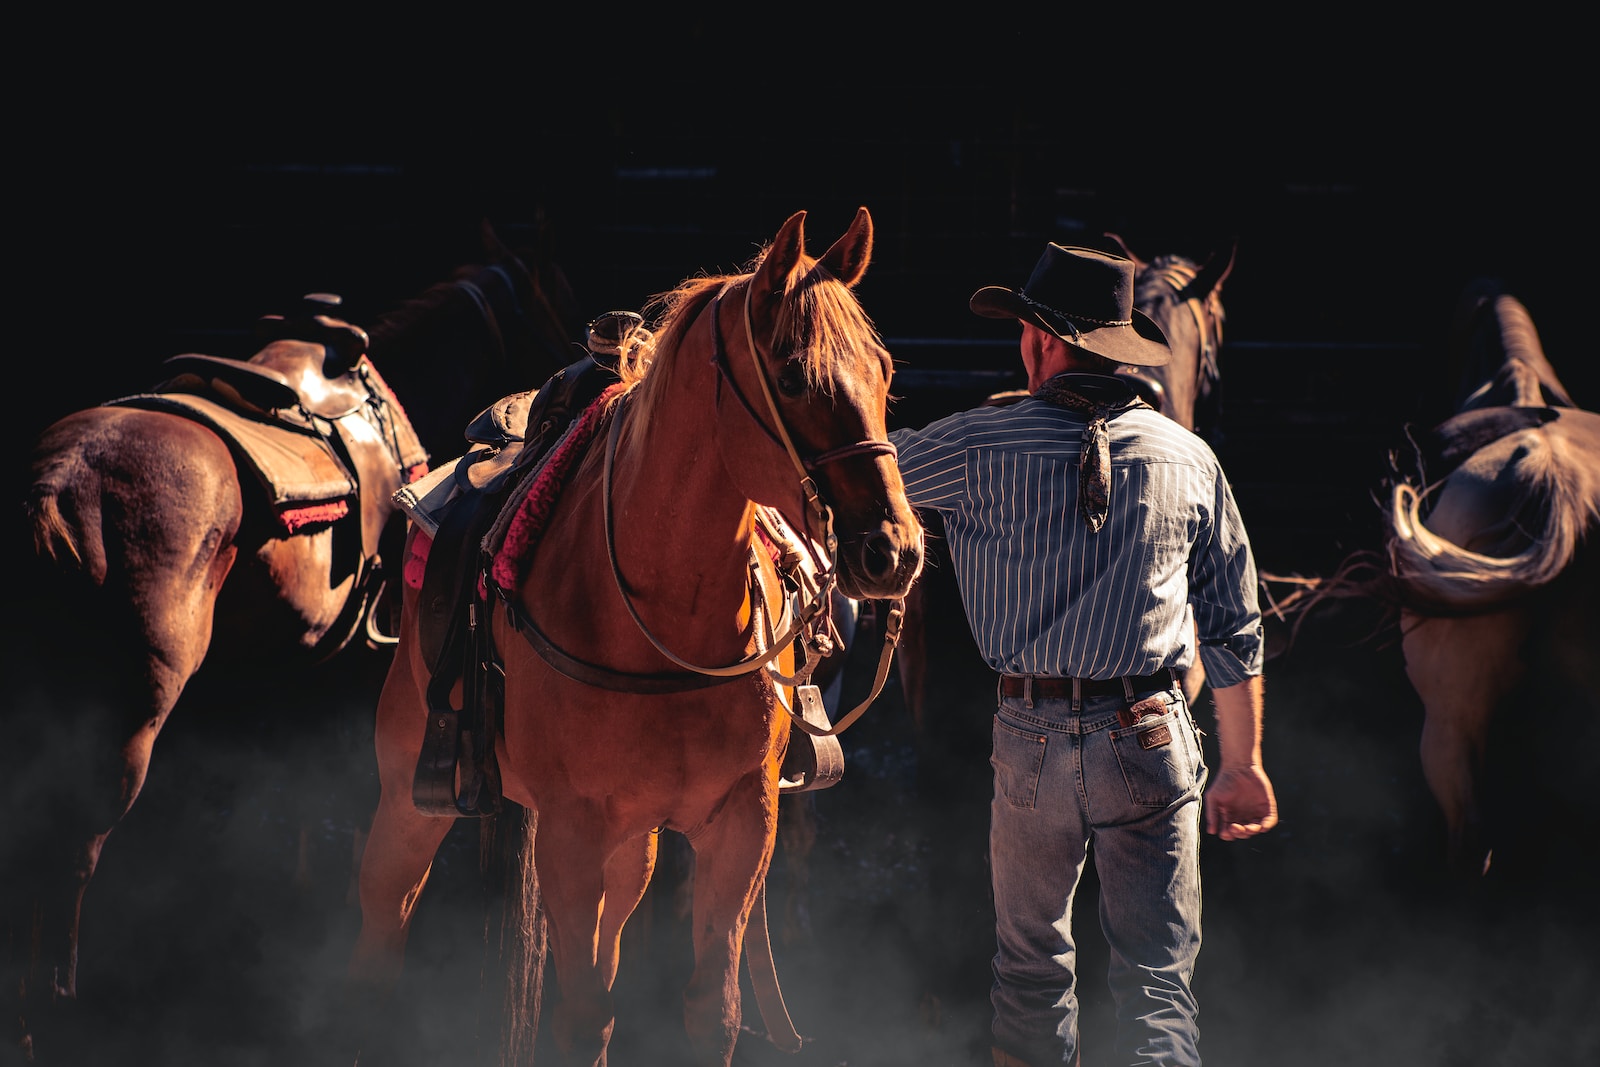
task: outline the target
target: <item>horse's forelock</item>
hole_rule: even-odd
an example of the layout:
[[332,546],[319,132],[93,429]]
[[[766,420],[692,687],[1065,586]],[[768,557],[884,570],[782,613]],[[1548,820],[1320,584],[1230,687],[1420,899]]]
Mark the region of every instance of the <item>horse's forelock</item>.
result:
[[881,341],[873,324],[849,288],[820,262],[807,259],[784,300],[774,330],[774,343],[777,347],[804,353],[803,369],[809,386],[831,392],[841,370],[857,359],[864,348],[881,348]]

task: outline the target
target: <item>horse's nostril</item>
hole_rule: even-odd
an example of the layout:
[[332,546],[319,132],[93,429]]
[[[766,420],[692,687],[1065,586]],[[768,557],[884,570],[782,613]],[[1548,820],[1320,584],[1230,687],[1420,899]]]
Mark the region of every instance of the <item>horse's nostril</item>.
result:
[[871,534],[862,540],[861,559],[863,573],[880,580],[891,576],[899,566],[899,550],[891,538],[881,532]]

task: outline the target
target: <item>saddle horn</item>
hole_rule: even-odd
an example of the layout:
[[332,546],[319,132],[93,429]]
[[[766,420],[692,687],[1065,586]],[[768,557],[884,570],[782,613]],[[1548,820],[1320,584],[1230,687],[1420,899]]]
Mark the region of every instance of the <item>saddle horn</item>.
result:
[[322,371],[326,377],[337,378],[349,372],[368,351],[370,340],[365,330],[332,315],[343,303],[342,297],[329,293],[310,293],[302,297],[300,309],[292,316],[267,315],[258,319],[254,332],[257,342],[264,345],[277,340],[294,340],[323,345],[326,355]]

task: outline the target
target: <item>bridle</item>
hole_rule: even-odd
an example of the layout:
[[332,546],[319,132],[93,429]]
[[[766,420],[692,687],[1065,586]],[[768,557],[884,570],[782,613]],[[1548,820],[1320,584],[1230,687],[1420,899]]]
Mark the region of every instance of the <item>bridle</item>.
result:
[[[771,664],[795,639],[806,633],[806,663],[793,677],[771,671],[776,682],[785,686],[806,686],[818,657],[833,646],[832,622],[827,614],[837,582],[837,538],[833,529],[833,514],[812,476],[818,468],[845,458],[862,455],[897,455],[891,442],[867,439],[802,457],[784,421],[761,362],[761,352],[755,342],[751,308],[751,286],[747,284],[743,308],[745,335],[771,421],[770,427],[739,388],[728,363],[720,326],[720,302],[735,283],[731,282],[719,291],[709,306],[713,344],[712,364],[717,372],[716,404],[720,410],[723,383],[766,436],[783,447],[796,471],[807,515],[806,545],[816,563],[812,530],[818,530],[827,556],[826,566],[819,566],[815,588],[799,607],[786,598],[782,634],[771,639],[769,647],[727,666],[709,667],[688,662],[667,648],[648,628],[628,595],[616,553],[611,483],[624,406],[612,413],[604,460],[602,490],[605,541],[613,578],[625,607],[639,630],[659,653],[681,669],[716,681],[686,684],[684,688],[695,688],[744,676]],[[797,725],[816,736],[835,734],[843,730],[869,706],[881,690],[898,637],[901,602],[894,602],[875,684],[867,700],[830,728],[822,728],[789,711]],[[753,568],[752,604],[765,605],[765,590],[760,587],[759,568]]]
[[[471,277],[455,279],[451,284],[467,296],[477,308],[492,341],[492,351],[501,364],[510,364],[511,352],[492,299],[479,280],[491,277],[499,281],[510,298],[510,307],[523,331],[532,330],[518,296],[518,283],[504,264],[494,263],[486,265]],[[528,267],[514,254],[510,254],[511,262],[526,275]]]

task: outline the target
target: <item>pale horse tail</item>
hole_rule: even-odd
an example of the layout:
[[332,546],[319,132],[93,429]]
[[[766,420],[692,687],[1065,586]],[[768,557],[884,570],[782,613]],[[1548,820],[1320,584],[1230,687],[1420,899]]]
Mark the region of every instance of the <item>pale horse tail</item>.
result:
[[1421,512],[1426,498],[1440,486],[1422,490],[1403,482],[1394,487],[1390,510],[1390,532],[1386,547],[1391,573],[1405,606],[1424,614],[1456,614],[1489,610],[1523,596],[1549,583],[1569,565],[1586,533],[1600,521],[1600,498],[1586,481],[1596,476],[1568,453],[1568,443],[1562,436],[1541,432],[1523,435],[1526,449],[1517,463],[1527,501],[1543,503],[1521,511],[1543,525],[1521,529],[1528,542],[1524,550],[1508,556],[1487,555],[1464,548],[1434,533],[1424,523]]

